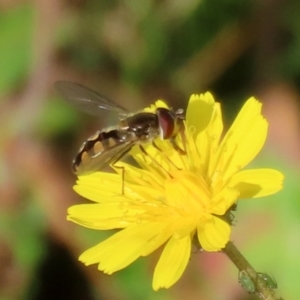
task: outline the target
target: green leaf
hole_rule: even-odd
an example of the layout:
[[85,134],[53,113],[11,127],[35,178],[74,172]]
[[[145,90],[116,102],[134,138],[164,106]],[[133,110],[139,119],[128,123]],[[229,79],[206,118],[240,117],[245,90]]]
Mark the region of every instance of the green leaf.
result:
[[34,23],[33,24],[34,11],[32,6],[25,4],[27,5],[22,5],[16,9],[0,13],[0,64],[1,68],[0,77],[0,96],[6,93],[13,88],[20,79],[24,78],[28,72],[32,57],[32,39]]

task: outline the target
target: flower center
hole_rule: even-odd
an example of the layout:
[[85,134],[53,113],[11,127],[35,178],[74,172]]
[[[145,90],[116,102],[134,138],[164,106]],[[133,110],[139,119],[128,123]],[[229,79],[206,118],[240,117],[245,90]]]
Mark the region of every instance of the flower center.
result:
[[210,202],[210,194],[209,189],[206,182],[203,177],[197,175],[189,171],[184,171],[173,171],[171,174],[173,178],[165,180],[166,204],[171,207],[172,207],[182,216],[193,218],[197,220],[205,218],[209,212]]

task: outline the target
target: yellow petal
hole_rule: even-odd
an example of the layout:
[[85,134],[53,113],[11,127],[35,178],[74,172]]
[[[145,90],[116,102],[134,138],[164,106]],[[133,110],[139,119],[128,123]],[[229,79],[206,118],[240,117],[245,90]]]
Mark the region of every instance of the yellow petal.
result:
[[162,221],[162,227],[164,226],[167,228],[161,228],[161,231],[155,236],[152,237],[145,246],[143,252],[142,250],[141,256],[146,256],[150,254],[157,249],[162,245],[170,238],[173,233],[173,227],[171,226],[169,226],[168,222],[163,223]]
[[137,224],[122,230],[112,236],[101,243],[85,251],[78,259],[87,265],[99,263],[98,269],[108,274],[110,274],[126,267],[138,258],[142,252],[149,239],[158,234],[161,230],[161,224],[157,223],[146,223],[142,224]]
[[193,214],[203,210],[203,206],[204,208],[210,200],[209,199],[210,193],[204,178],[197,176],[191,172],[180,170],[176,170],[178,171],[172,173],[172,179],[166,180],[164,186],[165,184],[166,198],[166,203],[172,207],[182,210],[182,214],[185,210],[192,216]]
[[154,272],[153,283],[153,289],[157,290],[161,288],[168,288],[178,281],[178,280],[182,275],[188,263],[191,251],[191,240],[190,236],[186,236],[186,237],[179,239],[172,237],[168,242],[165,247],[157,264]]
[[[161,174],[157,172],[153,173],[149,171],[146,169],[139,168],[131,166],[123,162],[118,162],[116,165],[119,167],[124,167],[125,169],[125,181],[130,183],[139,184],[142,186],[147,186],[162,190],[163,188],[161,182]],[[116,168],[116,171],[121,173],[122,175],[120,168]]]
[[255,198],[262,197],[273,194],[277,192],[282,189],[283,181],[284,177],[282,173],[276,170],[272,169],[252,169],[250,170],[246,170],[239,172],[232,177],[229,182],[228,185],[233,188],[240,192],[239,198]]
[[[173,170],[182,169],[184,168],[184,162],[187,160],[185,156],[180,154],[175,150],[173,145],[171,145],[169,141],[157,139],[155,142],[155,148],[152,144],[148,144],[142,145],[146,153],[144,153],[138,148],[132,151],[132,155],[133,154],[136,161],[143,170],[146,170],[152,174],[156,179],[159,183],[161,178],[167,178],[169,173]],[[182,149],[184,148],[180,143],[176,144]]]
[[111,201],[112,198],[121,194],[122,192],[122,181],[121,177],[117,174],[113,174],[104,172],[97,172],[89,175],[83,176],[79,176],[76,185],[73,187],[76,192],[83,197],[95,202]]
[[165,108],[169,108],[169,106],[162,100],[157,100],[155,103],[150,105],[151,106],[146,108],[142,111],[149,112],[155,112],[157,108],[161,108],[159,107]]
[[213,97],[209,92],[199,95],[192,95],[190,98],[186,114],[186,119],[187,127],[190,133],[192,133],[195,137],[202,131],[207,127],[211,119],[214,109],[215,102]]
[[250,97],[244,104],[233,123],[231,127],[231,129],[235,131],[237,129],[243,124],[247,124],[251,122],[253,116],[261,115],[261,112],[262,104],[253,97]]
[[203,228],[203,224],[199,224],[197,230],[199,242],[202,248],[206,251],[210,252],[219,251],[223,248],[224,248],[230,237],[230,230],[231,232],[230,226],[224,221],[217,217],[212,217],[211,221],[206,223]]
[[220,103],[215,103],[215,105],[213,115],[209,124],[207,128],[208,134],[209,132],[210,141],[212,145],[212,150],[214,150],[217,146],[221,137],[221,135],[223,131],[223,125],[222,114],[221,110]]
[[78,176],[77,184],[80,183],[89,185],[94,187],[98,187],[102,185],[103,183],[104,187],[106,183],[109,182],[120,182],[120,179],[118,175],[113,173],[103,172],[95,172],[88,175],[82,176]]
[[239,190],[232,188],[226,186],[221,192],[213,196],[213,197],[211,201],[211,207],[210,212],[217,215],[224,215],[227,211],[238,199],[240,194]]
[[155,188],[138,185],[129,184],[125,183],[125,196],[127,196],[137,201],[144,201],[151,202],[152,200],[163,199],[164,197],[164,192],[159,189],[155,189]]
[[219,102],[215,104],[213,115],[207,129],[199,133],[196,139],[196,143],[198,151],[201,161],[201,167],[203,170],[203,172],[208,172],[209,166],[211,162],[210,158],[216,155],[219,143],[223,129],[223,124],[221,111]]
[[219,148],[217,155],[215,154],[214,171],[221,172],[224,180],[225,181],[235,173],[239,171],[251,161],[258,154],[265,142],[267,134],[268,124],[261,114],[261,103],[251,97],[245,104],[224,138]]
[[68,215],[67,220],[68,220],[83,226],[86,227],[99,230],[105,230],[117,228],[124,228],[132,223],[132,216],[135,216],[143,211],[137,207],[134,211],[134,209],[128,210],[126,205],[122,205],[122,201],[127,200],[120,196],[118,201],[114,203],[90,204],[84,204],[71,206],[68,210]]

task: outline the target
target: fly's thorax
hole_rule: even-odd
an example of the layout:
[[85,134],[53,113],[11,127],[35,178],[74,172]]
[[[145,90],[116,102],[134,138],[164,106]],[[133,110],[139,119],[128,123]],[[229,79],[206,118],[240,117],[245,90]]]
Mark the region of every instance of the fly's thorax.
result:
[[142,113],[138,113],[131,116],[126,119],[128,126],[128,131],[134,133],[136,136],[141,142],[155,139],[159,134],[159,132],[158,119],[156,114],[147,112],[140,112]]

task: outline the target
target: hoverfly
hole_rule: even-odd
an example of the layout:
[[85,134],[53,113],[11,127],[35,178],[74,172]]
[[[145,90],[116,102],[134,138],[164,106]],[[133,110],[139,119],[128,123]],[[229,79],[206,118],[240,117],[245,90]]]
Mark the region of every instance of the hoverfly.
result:
[[152,142],[158,137],[164,140],[169,139],[176,150],[185,155],[184,150],[180,149],[175,142],[176,135],[183,129],[184,111],[181,109],[175,111],[165,108],[157,108],[155,112],[145,112],[131,113],[121,106],[116,104],[92,90],[79,84],[65,81],[60,81],[55,83],[55,87],[66,100],[80,109],[90,114],[100,116],[104,114],[113,113],[118,115],[119,121],[117,125],[103,129],[98,131],[84,142],[81,146],[72,164],[72,168],[75,174],[80,175],[86,175],[101,170],[111,164],[113,164],[122,158],[125,154],[129,152],[134,145],[148,142]]

